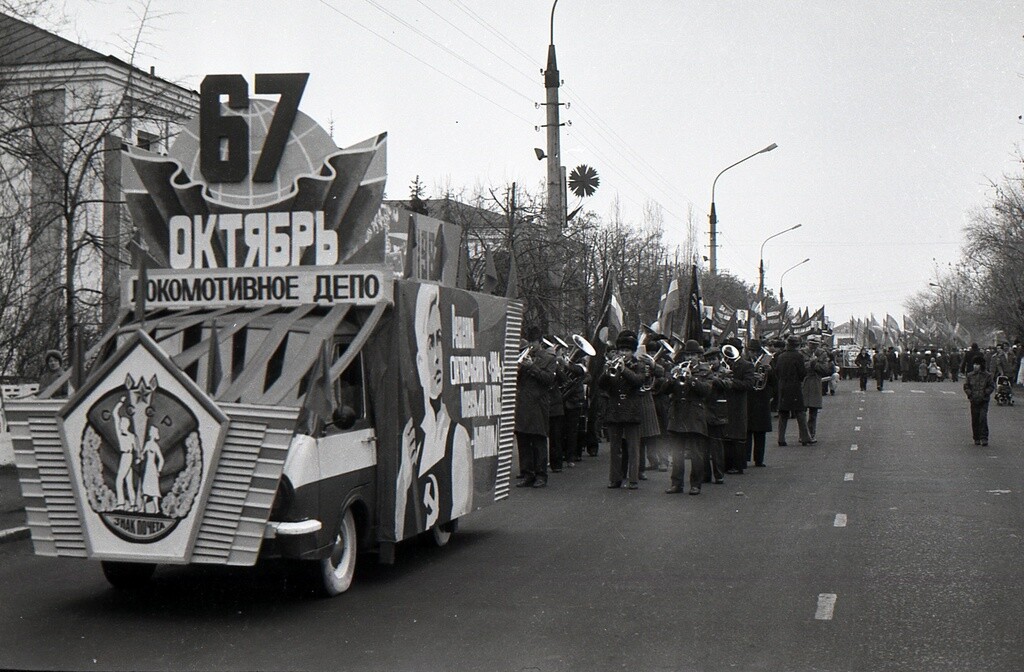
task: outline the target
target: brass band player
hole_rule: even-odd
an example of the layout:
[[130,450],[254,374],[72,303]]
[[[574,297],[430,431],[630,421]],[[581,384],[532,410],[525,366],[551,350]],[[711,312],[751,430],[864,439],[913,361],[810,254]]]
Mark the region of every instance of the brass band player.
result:
[[709,374],[699,371],[702,350],[697,340],[687,340],[680,354],[681,360],[669,373],[667,386],[671,392],[668,426],[672,464],[671,471],[671,484],[665,493],[672,494],[684,492],[685,458],[690,457],[691,467],[689,495],[699,495],[704,478],[707,442],[706,402],[712,390]]
[[640,364],[634,355],[638,342],[635,332],[623,329],[618,335],[615,344],[615,352],[609,355],[598,384],[608,392],[609,398],[605,418],[605,425],[610,444],[609,488],[621,488],[623,483],[622,454],[624,440],[627,457],[627,475],[630,489],[638,489],[639,473],[639,453],[641,412],[639,394],[645,376]]
[[754,365],[742,357],[742,343],[736,336],[724,340],[722,346],[722,354],[731,373],[731,384],[725,392],[727,403],[727,422],[723,429],[723,440],[725,455],[724,467],[727,474],[743,474],[747,463],[746,448],[748,417],[748,395],[753,386],[755,379]]
[[746,462],[753,460],[755,467],[765,467],[766,436],[773,428],[771,401],[775,393],[776,385],[774,370],[772,366],[773,356],[764,350],[760,339],[751,339],[747,345],[746,358],[752,363],[754,371],[754,382],[747,395],[748,418],[746,444]]
[[518,368],[515,431],[523,478],[516,487],[544,487],[547,483],[547,449],[549,394],[555,380],[556,365],[554,356],[541,347],[542,334],[540,328],[533,325],[526,330],[527,347],[520,359]]

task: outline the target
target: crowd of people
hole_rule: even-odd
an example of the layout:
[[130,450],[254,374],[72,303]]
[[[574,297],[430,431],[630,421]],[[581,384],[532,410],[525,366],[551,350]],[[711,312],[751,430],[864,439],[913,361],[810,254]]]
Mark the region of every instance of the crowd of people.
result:
[[697,496],[705,483],[723,483],[726,475],[743,473],[749,466],[766,467],[766,443],[778,417],[776,445],[786,446],[789,420],[795,420],[801,445],[817,444],[818,411],[837,371],[831,352],[821,346],[820,334],[768,342],[752,339],[745,345],[737,338],[726,339],[718,346],[704,347],[694,339],[685,341],[651,333],[639,339],[635,332],[623,330],[604,352],[591,358],[556,338],[544,339],[539,329],[529,328],[519,364],[516,427],[521,471],[518,487],[545,487],[550,473],[573,467],[587,454],[595,457],[605,438],[609,447],[609,488],[637,489],[649,470],[671,471],[669,494],[685,492]]
[[981,349],[976,342],[970,348],[945,350],[941,349],[913,348],[898,349],[894,346],[869,352],[866,348],[862,348],[855,359],[862,390],[866,389],[867,379],[874,379],[879,390],[886,381],[901,380],[905,382],[938,382],[949,380],[956,382],[970,371],[974,358],[980,355],[984,358],[986,370],[998,377],[1005,376],[1011,385],[1024,386],[1024,370],[1021,365],[1024,349],[1020,343],[1003,342]]
[[[608,488],[638,489],[649,470],[671,471],[668,493],[700,494],[704,483],[723,483],[726,475],[743,473],[749,466],[765,467],[767,436],[776,430],[776,446],[787,446],[789,420],[796,420],[799,444],[809,446],[817,443],[818,416],[825,396],[836,394],[842,353],[825,347],[818,333],[768,341],[729,338],[712,347],[648,332],[641,338],[626,329],[600,353],[591,357],[556,337],[544,338],[539,329],[530,327],[519,363],[516,426],[520,465],[518,487],[546,487],[550,473],[573,467],[587,454],[595,457],[605,439],[609,447]],[[886,381],[922,382],[964,378],[963,390],[970,402],[972,434],[976,445],[988,445],[987,406],[1001,376],[1021,384],[1021,345],[1000,344],[982,351],[976,344],[964,351],[861,350],[855,359],[863,392],[870,377],[881,392]],[[692,467],[687,479],[687,460]]]

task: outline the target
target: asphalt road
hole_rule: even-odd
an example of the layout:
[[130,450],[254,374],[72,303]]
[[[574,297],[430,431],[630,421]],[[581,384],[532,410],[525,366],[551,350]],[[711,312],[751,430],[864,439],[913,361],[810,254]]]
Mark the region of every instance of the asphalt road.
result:
[[33,557],[27,540],[0,544],[0,667],[99,670],[315,670],[1007,670],[1024,670],[1024,577],[1021,440],[1024,424],[1023,406],[991,409],[992,445],[982,449],[971,442],[967,403],[957,384],[893,384],[887,392],[854,393],[856,382],[845,381],[820,415],[818,446],[799,447],[794,426],[786,449],[769,442],[766,469],[751,469],[695,496],[663,494],[668,474],[654,472],[638,491],[608,490],[606,454],[553,477],[547,490],[514,491],[512,500],[466,518],[448,548],[403,544],[395,567],[361,566],[352,590],[337,599],[315,599],[291,588],[283,567],[271,564],[251,571],[161,567],[146,593],[129,597],[109,589],[96,563]]

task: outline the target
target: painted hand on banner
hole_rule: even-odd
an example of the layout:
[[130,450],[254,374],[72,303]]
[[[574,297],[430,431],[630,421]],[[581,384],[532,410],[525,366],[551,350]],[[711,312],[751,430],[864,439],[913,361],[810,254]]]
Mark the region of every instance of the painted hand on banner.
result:
[[436,523],[439,516],[439,491],[438,482],[436,476],[431,473],[425,485],[423,496],[423,502],[426,512],[425,529],[431,529]]

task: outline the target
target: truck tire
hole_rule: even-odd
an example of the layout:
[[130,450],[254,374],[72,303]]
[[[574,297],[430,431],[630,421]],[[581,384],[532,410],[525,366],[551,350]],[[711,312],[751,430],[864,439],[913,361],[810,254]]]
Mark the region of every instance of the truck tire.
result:
[[323,559],[319,561],[320,586],[324,594],[328,596],[335,596],[347,591],[351,584],[354,576],[358,547],[357,531],[354,517],[351,509],[346,509],[341,522],[329,555]]
[[431,528],[434,544],[438,547],[442,547],[448,544],[452,535],[457,531],[458,525],[458,520],[456,519],[444,524],[436,524]]
[[117,590],[136,590],[146,585],[154,573],[156,565],[149,563],[142,563],[101,561],[101,565],[105,578]]

